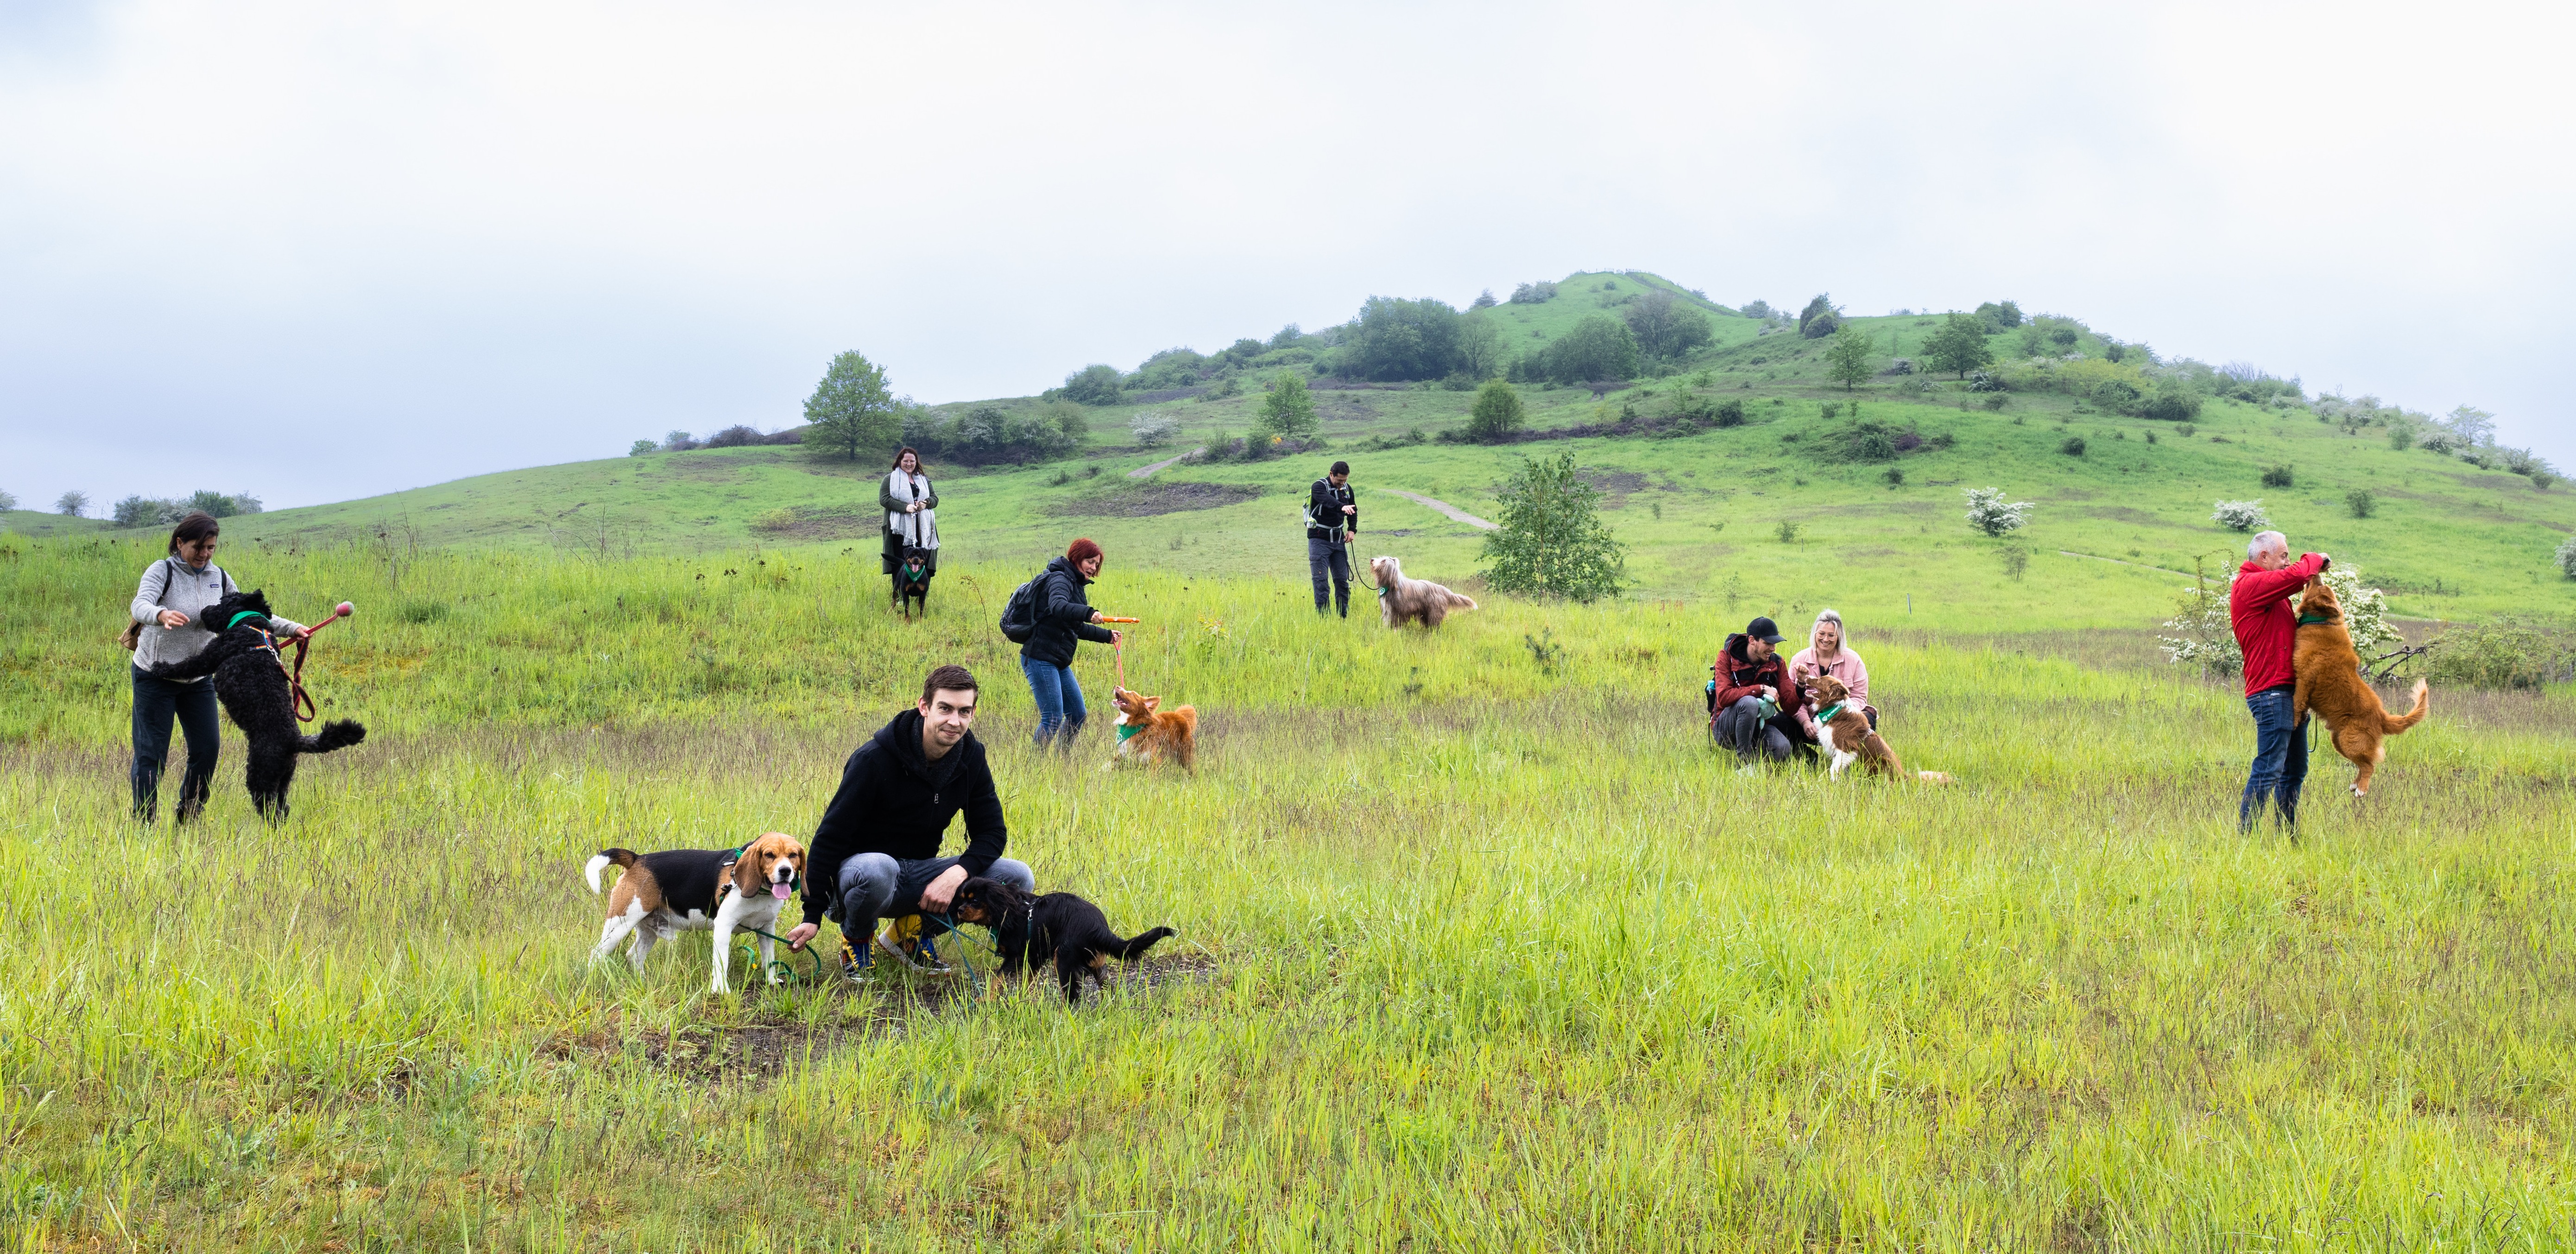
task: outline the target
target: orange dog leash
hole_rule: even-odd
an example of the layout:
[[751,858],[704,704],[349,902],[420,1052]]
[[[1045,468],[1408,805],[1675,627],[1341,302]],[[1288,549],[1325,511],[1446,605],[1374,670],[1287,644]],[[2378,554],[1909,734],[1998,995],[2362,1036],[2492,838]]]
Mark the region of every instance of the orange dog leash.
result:
[[[1113,642],[1113,653],[1117,661],[1118,689],[1124,689],[1123,639]],[[1102,616],[1097,620],[1102,623],[1133,624],[1140,622],[1139,618]]]

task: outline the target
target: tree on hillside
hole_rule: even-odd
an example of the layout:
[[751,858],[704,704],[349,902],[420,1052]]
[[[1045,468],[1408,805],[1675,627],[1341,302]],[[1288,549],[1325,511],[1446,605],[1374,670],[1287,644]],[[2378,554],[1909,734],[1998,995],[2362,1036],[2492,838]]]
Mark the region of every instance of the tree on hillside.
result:
[[70,517],[82,517],[89,505],[90,499],[85,492],[71,490],[63,493],[55,504],[55,512]]
[[1670,293],[1655,289],[1639,297],[1626,310],[1625,319],[1642,353],[1656,358],[1674,358],[1711,342],[1713,335],[1708,318]]
[[1984,326],[1993,332],[2020,327],[2024,321],[2022,312],[2015,301],[1981,303],[1972,315]]
[[1484,318],[1466,318],[1461,326],[1456,357],[1456,372],[1472,380],[1484,380],[1501,376],[1507,367],[1501,331],[1495,323]]
[[805,417],[812,426],[804,435],[803,446],[813,457],[829,460],[854,461],[891,450],[900,436],[900,408],[890,389],[885,371],[854,350],[836,355],[813,395],[805,402]]
[[1122,376],[1116,368],[1105,364],[1091,364],[1067,376],[1061,391],[1063,398],[1085,405],[1106,406],[1119,404],[1122,400]]
[[1547,376],[1563,384],[1630,379],[1637,373],[1640,353],[1633,333],[1623,321],[1604,315],[1589,315],[1546,349],[1544,359]]
[[1875,348],[1871,334],[1849,323],[1842,325],[1826,346],[1824,356],[1828,380],[1843,383],[1848,391],[1871,376],[1871,363]]
[[1798,325],[1801,335],[1806,338],[1822,338],[1835,332],[1840,326],[1839,310],[1831,303],[1828,293],[1818,293],[1802,310],[1798,318]]
[[1968,507],[1967,520],[1984,535],[1999,537],[2023,526],[2035,505],[2030,502],[2007,502],[2001,489],[1995,488],[1965,489]]
[[1515,388],[1508,382],[1496,378],[1483,385],[1473,404],[1466,430],[1471,438],[1480,442],[1496,442],[1521,429],[1525,423],[1525,407]]
[[18,502],[14,495],[4,490],[0,490],[0,511],[15,511],[18,507]]
[[1624,550],[1597,517],[1597,490],[1577,476],[1573,451],[1569,450],[1550,461],[1525,460],[1501,492],[1500,527],[1485,537],[1481,558],[1491,564],[1486,573],[1491,587],[1504,592],[1566,597],[1581,602],[1619,595],[1624,586]]
[[1270,390],[1259,407],[1252,429],[1255,436],[1308,439],[1319,433],[1320,427],[1315,405],[1302,377],[1296,371],[1282,370],[1277,375]]
[[1470,310],[1479,310],[1495,306],[1497,302],[1490,288],[1486,288],[1481,291],[1479,295],[1470,305]]
[[1371,296],[1351,326],[1349,360],[1359,377],[1384,381],[1438,379],[1456,370],[1463,315],[1439,299],[1408,300]]
[[1927,367],[1936,371],[1952,371],[1964,380],[1968,371],[1981,368],[1992,363],[1993,355],[1987,343],[1983,323],[1973,315],[1951,312],[1922,343],[1920,349]]

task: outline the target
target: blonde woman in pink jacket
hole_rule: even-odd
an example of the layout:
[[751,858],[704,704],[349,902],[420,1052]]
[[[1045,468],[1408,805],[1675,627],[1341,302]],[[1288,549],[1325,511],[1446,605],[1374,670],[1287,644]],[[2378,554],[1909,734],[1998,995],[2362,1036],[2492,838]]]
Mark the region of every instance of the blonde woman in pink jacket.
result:
[[[1820,674],[1830,674],[1849,690],[1850,701],[1861,706],[1874,731],[1878,722],[1878,712],[1868,702],[1868,675],[1865,663],[1845,642],[1843,621],[1836,611],[1827,607],[1820,611],[1811,630],[1809,646],[1793,656],[1789,669],[1791,679],[1803,692],[1810,680]],[[1802,703],[1797,712],[1798,719],[1811,740],[1822,739],[1811,705]]]

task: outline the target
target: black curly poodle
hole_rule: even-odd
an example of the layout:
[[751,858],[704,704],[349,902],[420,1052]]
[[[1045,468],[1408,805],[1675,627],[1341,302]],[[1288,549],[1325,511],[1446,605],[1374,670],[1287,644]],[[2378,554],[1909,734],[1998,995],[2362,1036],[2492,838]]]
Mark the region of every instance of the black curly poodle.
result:
[[147,673],[155,679],[186,680],[212,674],[217,697],[249,742],[246,784],[259,813],[275,822],[288,816],[287,792],[295,773],[299,753],[327,753],[364,741],[366,728],[352,720],[325,722],[318,735],[300,735],[289,676],[269,628],[268,605],[261,590],[231,592],[204,610],[198,620],[218,635],[192,659],[152,667]]

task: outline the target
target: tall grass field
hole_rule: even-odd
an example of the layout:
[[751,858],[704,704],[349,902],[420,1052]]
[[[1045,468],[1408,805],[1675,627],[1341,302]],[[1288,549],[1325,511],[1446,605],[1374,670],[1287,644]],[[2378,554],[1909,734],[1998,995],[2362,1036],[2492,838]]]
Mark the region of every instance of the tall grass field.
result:
[[[204,820],[143,826],[126,806],[128,678],[111,636],[154,543],[76,534],[0,544],[0,1249],[332,1251],[1261,1250],[2544,1250],[2576,1242],[2576,910],[2567,692],[2436,691],[2364,801],[2321,748],[2299,832],[2235,828],[2251,728],[2238,693],[2144,659],[2139,635],[1996,617],[1979,636],[1853,614],[1885,732],[1910,765],[1953,774],[1946,789],[1787,769],[1746,774],[1708,744],[1700,688],[1733,611],[1670,599],[1573,606],[1490,597],[1434,635],[1314,616],[1302,580],[1111,565],[1092,600],[1144,620],[1122,653],[1086,646],[1076,668],[1097,713],[1115,679],[1202,712],[1198,773],[1109,771],[1102,715],[1067,755],[1040,755],[1016,659],[991,626],[1028,564],[964,560],[943,571],[926,621],[889,616],[874,566],[827,544],[673,554],[240,544],[220,559],[299,620],[348,597],[360,613],[316,637],[306,675],[326,715],[367,722],[366,744],[304,763],[287,822],[252,815],[234,733]],[[1073,1010],[1055,992],[895,974],[711,995],[704,935],[663,946],[644,973],[585,963],[601,917],[579,868],[599,848],[731,847],[769,829],[808,838],[847,755],[951,660],[974,668],[1015,855],[1132,931],[1169,923],[1180,935]]]

